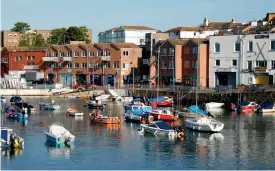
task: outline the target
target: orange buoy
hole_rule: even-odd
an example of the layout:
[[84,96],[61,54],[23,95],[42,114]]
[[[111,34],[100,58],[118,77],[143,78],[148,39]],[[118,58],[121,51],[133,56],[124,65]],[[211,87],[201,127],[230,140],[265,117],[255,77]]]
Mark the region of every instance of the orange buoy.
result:
[[121,138],[121,136],[118,136],[119,141]]

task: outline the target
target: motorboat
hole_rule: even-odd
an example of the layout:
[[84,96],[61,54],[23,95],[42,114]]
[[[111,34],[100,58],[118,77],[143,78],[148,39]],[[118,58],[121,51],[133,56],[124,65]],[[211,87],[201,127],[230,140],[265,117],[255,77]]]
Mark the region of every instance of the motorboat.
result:
[[10,102],[11,104],[15,104],[17,106],[21,109],[27,112],[34,112],[37,110],[34,108],[35,107],[27,103],[19,96],[13,96],[12,98],[11,96]]
[[55,122],[57,123],[54,123],[48,127],[48,130],[44,131],[44,132],[46,136],[46,140],[53,143],[60,145],[66,144],[64,145],[70,145],[74,143],[75,138],[76,137],[69,132],[69,131],[65,129],[62,123],[61,123]]
[[275,113],[275,103],[271,102],[266,102],[260,105],[259,106],[257,109],[257,113],[262,114],[264,114]]
[[1,127],[1,149],[9,149],[24,148],[24,139],[17,135],[13,130],[14,129],[6,128]]
[[70,108],[68,109],[67,110],[67,114],[73,116],[83,116],[84,113],[79,111],[75,109]]
[[[145,105],[142,99],[140,98],[136,98],[132,101],[131,102],[131,103],[124,105],[125,112],[126,111],[134,109],[133,106],[138,107],[140,109],[145,109],[141,111],[145,112],[143,111],[151,111],[152,109],[152,107],[150,106]],[[135,109],[137,109],[136,107]]]
[[156,135],[163,135],[171,137],[175,137],[177,136],[177,132],[174,128],[162,121],[156,121],[152,122],[148,124],[141,124],[141,132],[140,132],[141,134],[150,133]]
[[93,108],[103,108],[105,104],[101,102],[103,101],[99,100],[93,100],[90,99],[86,100],[86,105],[87,103],[88,107]]
[[41,110],[57,110],[61,108],[61,105],[59,104],[54,104],[54,100],[52,103],[47,103],[39,102],[40,111]]
[[210,102],[205,104],[205,109],[209,109],[208,110],[215,108],[222,108],[224,105],[224,103]]
[[[152,111],[152,107],[151,106],[147,106],[143,104],[139,105],[131,105],[126,107],[125,106],[126,110],[124,114],[124,117],[125,121],[136,122],[140,122],[143,116],[147,113],[151,111]],[[150,121],[151,120],[153,119],[153,116],[148,116]]]
[[7,101],[5,97],[1,96],[1,101],[2,103],[6,103],[6,101]]
[[241,103],[238,105],[239,112],[240,111],[241,112],[245,112],[252,111],[256,110],[256,109],[259,105],[258,104],[254,102],[249,102],[245,101]]
[[195,105],[193,105],[187,108],[192,112],[195,113],[202,115],[206,115],[207,113],[207,112],[201,109],[197,106]]
[[6,114],[8,118],[13,119],[23,120],[27,120],[28,116],[25,112],[25,114],[21,113],[14,109],[9,109]]
[[148,101],[149,101],[151,105],[161,107],[171,107],[173,104],[173,98],[170,98],[166,96],[162,96],[162,97],[153,98],[149,98]]
[[163,110],[154,110],[148,113],[154,117],[154,119],[159,120],[161,120],[174,121],[178,119],[178,115],[174,115],[170,110],[165,109]]
[[191,118],[186,120],[186,126],[188,129],[200,131],[211,132],[220,132],[224,128],[224,124],[218,121],[213,119],[205,116],[201,116],[203,117]]
[[120,123],[120,119],[117,117],[113,117],[100,115],[96,113],[90,113],[89,116],[90,116],[90,120],[95,123],[108,124],[118,124]]

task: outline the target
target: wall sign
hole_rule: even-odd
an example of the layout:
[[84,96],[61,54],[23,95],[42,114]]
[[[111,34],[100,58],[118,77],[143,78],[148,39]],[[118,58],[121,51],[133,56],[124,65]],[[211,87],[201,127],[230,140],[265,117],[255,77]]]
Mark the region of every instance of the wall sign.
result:
[[39,66],[31,65],[26,65],[25,64],[24,69],[39,69]]
[[260,39],[269,38],[269,35],[255,35],[255,39]]

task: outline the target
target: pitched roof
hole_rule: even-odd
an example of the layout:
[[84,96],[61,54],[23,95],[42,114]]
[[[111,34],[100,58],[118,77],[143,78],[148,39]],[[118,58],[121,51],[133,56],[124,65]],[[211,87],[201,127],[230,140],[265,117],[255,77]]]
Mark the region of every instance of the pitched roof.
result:
[[209,43],[209,39],[207,38],[191,38],[187,40],[192,40],[194,43],[199,44],[197,43],[204,44],[208,44]]
[[108,44],[109,43],[95,43],[94,45],[98,47],[103,50]]
[[186,31],[199,31],[202,29],[199,27],[187,27],[182,26],[174,28],[173,28],[165,32],[171,32]]
[[187,39],[173,39],[169,40],[173,45],[183,45],[189,40]]
[[119,26],[125,30],[157,30],[146,26]]
[[34,48],[20,47],[6,47],[6,48],[9,52],[14,51],[46,51],[42,48]]
[[111,44],[115,46],[120,49],[121,48],[140,48],[140,47],[133,43],[129,43],[117,42],[112,42]]
[[58,51],[59,50],[63,47],[65,46],[63,45],[52,45],[51,47],[57,50]]
[[81,46],[85,49],[88,49],[94,45],[92,44],[78,44]]
[[73,49],[77,46],[79,45],[77,44],[66,44],[66,47],[70,49]]

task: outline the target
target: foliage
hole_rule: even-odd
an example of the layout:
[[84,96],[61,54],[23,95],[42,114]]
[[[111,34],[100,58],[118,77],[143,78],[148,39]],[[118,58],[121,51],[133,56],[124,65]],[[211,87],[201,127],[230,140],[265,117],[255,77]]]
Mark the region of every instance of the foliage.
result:
[[70,42],[71,41],[86,41],[84,42],[88,43],[92,42],[88,39],[88,28],[87,30],[86,26],[76,27],[77,26],[72,26],[67,29],[65,28],[59,28],[52,30],[51,36],[49,37],[48,42],[51,44],[65,44]]
[[43,36],[43,35],[39,33],[40,34],[34,33],[26,33],[22,35],[20,40],[19,45],[22,47],[26,47],[30,48],[35,47],[46,47],[47,45]]
[[22,22],[18,22],[13,25],[15,25],[11,30],[11,31],[15,31],[18,32],[23,33],[28,30],[31,30],[30,25],[28,23]]

